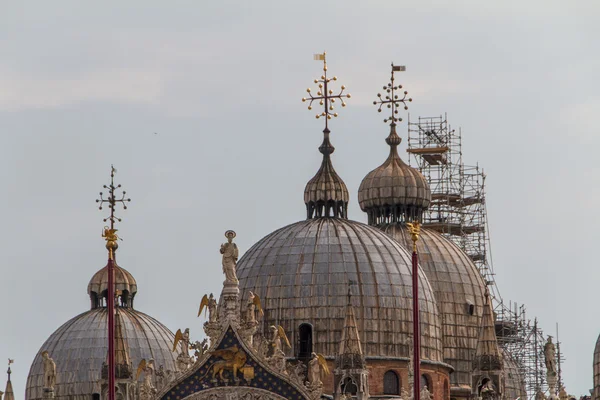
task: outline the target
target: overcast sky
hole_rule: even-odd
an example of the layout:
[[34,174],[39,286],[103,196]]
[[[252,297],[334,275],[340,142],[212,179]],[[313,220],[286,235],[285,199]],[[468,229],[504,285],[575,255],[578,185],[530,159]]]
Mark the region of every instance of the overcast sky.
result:
[[[321,71],[311,55],[327,49],[329,69],[353,96],[331,125],[335,167],[351,191],[350,218],[366,222],[355,195],[362,177],[385,160],[387,129],[371,101],[389,78],[390,62],[408,65],[398,78],[412,96],[411,116],[436,116],[446,112],[453,127],[462,126],[465,162],[483,165],[488,177],[488,205],[496,279],[504,299],[526,304],[529,317],[537,316],[543,329],[551,335],[559,322],[565,357],[564,378],[568,391],[579,396],[592,387],[592,357],[600,326],[597,309],[599,198],[598,152],[600,3],[596,1],[300,1],[102,1],[2,1],[0,5],[0,174],[4,193],[0,198],[4,228],[0,233],[2,267],[0,360],[14,357],[13,378],[17,398],[23,398],[29,365],[45,339],[66,320],[90,308],[86,290],[90,277],[107,262],[101,233],[103,215],[94,203],[114,164],[132,202],[120,227],[119,263],[138,279],[137,309],[153,315],[174,331],[188,326],[196,339],[203,335],[196,311],[203,293],[220,291],[222,279],[218,249],[226,229],[234,229],[242,252],[272,230],[304,218],[303,187],[319,167],[322,123],[299,100]],[[399,131],[406,137],[406,124]]]

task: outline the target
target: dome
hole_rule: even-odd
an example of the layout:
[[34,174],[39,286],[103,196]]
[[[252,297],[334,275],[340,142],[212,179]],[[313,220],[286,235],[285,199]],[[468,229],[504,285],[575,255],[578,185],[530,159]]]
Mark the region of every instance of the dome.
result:
[[506,399],[516,399],[520,398],[524,399],[527,398],[527,394],[525,386],[525,382],[519,371],[518,364],[507,350],[503,350],[502,353],[504,361],[504,380],[505,384],[503,396]]
[[593,390],[593,399],[595,400],[600,398],[600,336],[599,336],[596,343],[594,352],[593,363],[593,385],[594,383]]
[[335,150],[329,139],[330,132],[327,128],[323,131],[324,135],[324,140],[319,150],[323,155],[323,160],[320,168],[312,179],[307,183],[304,193],[304,199],[307,209],[307,218],[318,217],[327,217],[327,216],[347,218],[347,210],[349,199],[349,193],[344,182],[336,172],[332,164],[330,156]]
[[[246,252],[237,265],[237,273],[243,295],[254,292],[262,299],[266,326],[280,323],[288,334],[292,348],[291,353],[300,357],[302,346],[301,330],[309,326],[311,330],[311,344],[316,352],[332,358],[338,352],[343,325],[349,284],[353,293],[352,299],[358,321],[360,338],[366,359],[407,359],[409,355],[409,336],[412,331],[412,288],[411,257],[398,243],[379,230],[364,224],[339,218],[314,218],[289,225],[267,235]],[[419,271],[419,292],[421,317],[422,355],[424,361],[442,361],[441,328],[434,293],[424,273]]]
[[[486,285],[477,268],[466,254],[451,241],[434,231],[422,227],[417,247],[419,263],[434,291],[442,322],[444,361],[455,368],[454,373],[450,375],[451,385],[471,385],[472,360],[476,349],[485,299],[485,293]],[[411,248],[413,244],[407,228],[401,224],[383,224],[378,227],[397,241],[405,248]]]
[[[115,290],[119,292],[119,296],[123,301],[130,302],[133,306],[133,299],[137,291],[137,284],[135,279],[131,273],[115,264],[114,269]],[[106,298],[108,283],[108,267],[104,267],[95,274],[89,282],[87,291],[90,296],[92,303],[92,309],[101,305],[101,300]]]
[[391,133],[386,140],[390,147],[390,155],[383,164],[367,174],[360,184],[358,194],[359,204],[362,210],[368,214],[369,224],[376,224],[384,222],[394,222],[406,218],[410,220],[414,219],[428,207],[431,199],[431,192],[425,179],[420,172],[404,163],[398,154],[397,147],[401,140],[396,133],[395,124],[391,124]]
[[[57,373],[55,392],[55,399],[90,400],[93,393],[100,393],[101,367],[106,360],[108,348],[107,331],[108,316],[106,308],[95,308],[71,319],[55,331],[40,348],[31,366],[26,386],[26,400],[42,399],[43,379],[42,351],[46,350],[56,363]],[[162,365],[165,370],[175,371],[177,353],[171,352],[174,336],[170,330],[152,317],[129,308],[119,308],[125,336],[134,370],[142,359],[154,358],[157,368]]]

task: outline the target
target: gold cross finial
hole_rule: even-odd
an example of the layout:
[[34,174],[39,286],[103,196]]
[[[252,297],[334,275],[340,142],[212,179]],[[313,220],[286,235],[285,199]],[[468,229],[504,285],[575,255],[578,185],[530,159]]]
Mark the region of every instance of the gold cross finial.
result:
[[333,81],[337,81],[337,77],[327,78],[326,52],[314,55],[314,60],[323,61],[323,74],[319,79],[315,79],[314,83],[318,85],[318,90],[316,96],[312,95],[310,87],[306,90],[309,95],[309,98],[302,98],[303,102],[309,101],[308,110],[312,110],[312,105],[314,101],[319,101],[319,105],[324,106],[324,111],[315,115],[317,119],[324,117],[325,119],[325,129],[328,130],[328,121],[333,117],[337,117],[339,113],[333,112],[336,99],[340,99],[342,108],[346,106],[344,99],[347,98],[351,98],[351,94],[344,94],[345,86],[341,84],[341,89],[336,96],[333,91],[327,87]]
[[108,189],[108,198],[103,198],[103,192],[99,192],[100,198],[95,201],[100,204],[98,209],[102,210],[105,203],[107,203],[110,210],[110,215],[102,220],[105,222],[110,221],[110,226],[105,226],[102,236],[106,241],[106,246],[109,251],[110,258],[113,259],[114,253],[118,247],[117,241],[119,238],[116,232],[118,231],[115,227],[115,222],[120,222],[123,220],[115,215],[115,209],[117,204],[121,204],[126,211],[127,207],[127,203],[131,201],[130,197],[125,199],[126,191],[122,191],[121,197],[117,199],[117,190],[121,188],[121,184],[115,185],[114,178],[117,171],[111,164],[111,178],[110,185],[103,185],[103,189]]
[[397,116],[399,107],[401,102],[406,110],[408,109],[406,102],[412,102],[412,98],[407,98],[408,91],[404,91],[402,99],[395,91],[402,89],[402,85],[394,85],[394,72],[402,71],[406,70],[405,66],[395,66],[392,62],[391,67],[391,78],[389,83],[383,87],[387,94],[383,98],[381,93],[377,93],[378,100],[373,102],[374,106],[379,104],[378,112],[382,112],[382,107],[385,105],[391,112],[391,116],[383,120],[386,124],[389,120],[393,124],[399,121],[403,119]]

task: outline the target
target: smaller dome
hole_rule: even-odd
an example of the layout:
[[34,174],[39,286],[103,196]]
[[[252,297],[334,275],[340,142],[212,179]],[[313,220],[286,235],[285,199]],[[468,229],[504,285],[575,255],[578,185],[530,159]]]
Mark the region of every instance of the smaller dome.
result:
[[420,172],[404,163],[398,154],[397,148],[401,141],[396,132],[396,125],[392,122],[390,133],[386,141],[390,147],[390,154],[386,161],[380,166],[372,171],[363,179],[359,188],[358,196],[361,209],[368,214],[369,224],[373,224],[404,221],[417,219],[422,215],[422,211],[428,207],[431,200],[431,192],[426,180]]
[[[137,284],[133,275],[123,268],[119,267],[115,262],[114,269],[115,290],[117,291],[121,307],[128,307],[133,305],[133,299],[137,291]],[[89,283],[87,291],[92,303],[92,309],[103,306],[101,301],[106,299],[108,287],[108,266],[106,266],[94,274]]]
[[314,217],[336,217],[347,218],[347,210],[349,199],[349,192],[344,182],[336,172],[332,164],[330,156],[335,150],[329,139],[329,135],[330,131],[326,128],[323,132],[325,137],[322,144],[318,149],[323,155],[323,160],[320,168],[314,177],[307,183],[304,193],[304,199],[307,209],[307,218],[310,219]]

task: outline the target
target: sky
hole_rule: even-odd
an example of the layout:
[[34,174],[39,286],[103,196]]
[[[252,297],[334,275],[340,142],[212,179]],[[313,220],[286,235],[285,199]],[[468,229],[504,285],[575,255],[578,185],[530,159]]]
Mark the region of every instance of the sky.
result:
[[[17,398],[23,398],[29,365],[46,338],[68,319],[90,308],[85,288],[92,275],[107,263],[101,235],[105,215],[94,202],[109,177],[111,163],[118,169],[117,178],[132,199],[129,209],[121,213],[119,263],[137,278],[136,308],[152,315],[173,331],[190,326],[193,338],[204,335],[196,311],[202,295],[220,289],[222,280],[219,249],[225,229],[235,229],[241,253],[271,231],[304,218],[303,187],[319,168],[322,125],[300,100],[322,69],[312,54],[327,50],[329,71],[353,96],[330,127],[334,165],[351,192],[350,219],[366,222],[355,195],[362,178],[385,160],[387,128],[371,102],[388,81],[391,62],[408,66],[397,78],[413,99],[409,110],[411,117],[447,115],[451,124],[462,129],[464,162],[482,166],[487,174],[487,201],[496,282],[504,299],[526,304],[528,317],[536,316],[545,332],[552,335],[558,322],[564,356],[563,375],[568,392],[580,396],[592,388],[592,355],[600,329],[596,293],[600,277],[597,261],[600,179],[596,150],[600,145],[597,121],[600,109],[599,2],[590,1],[353,1],[151,1],[105,2],[8,0],[0,3],[0,177],[4,194],[0,198],[5,229],[1,230],[0,359],[14,358],[13,382]],[[406,138],[405,121],[398,130]]]

